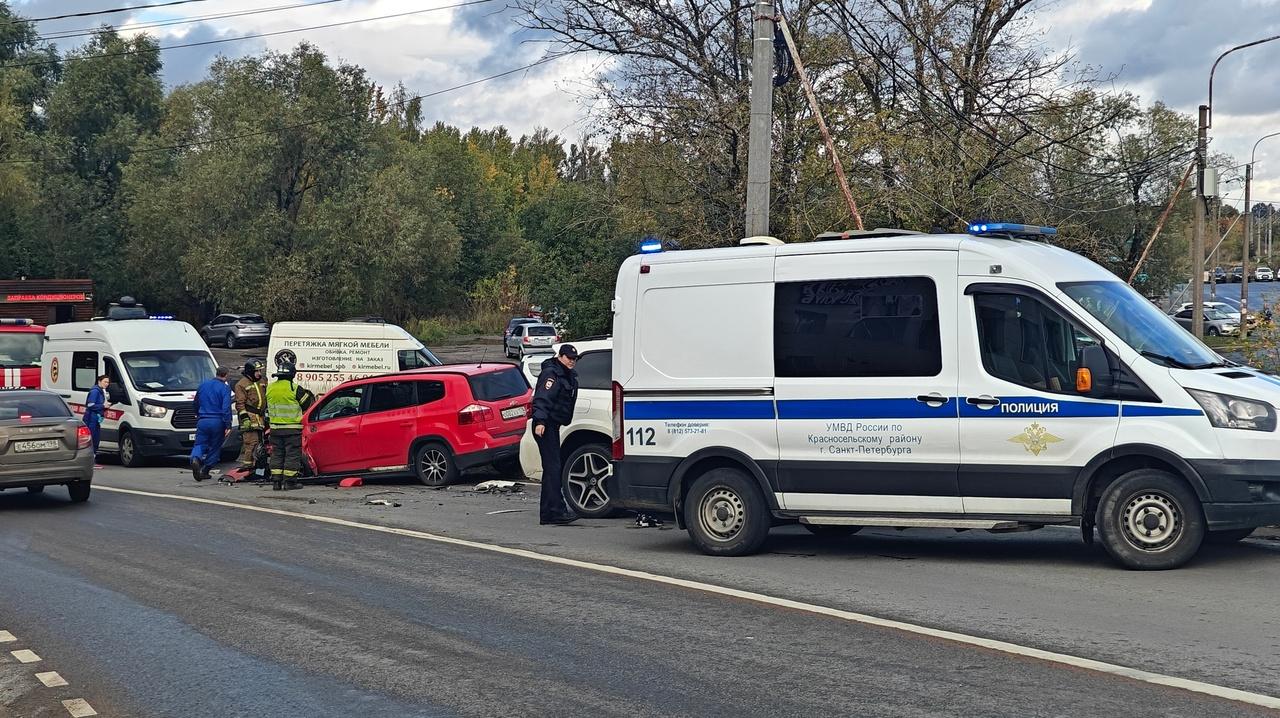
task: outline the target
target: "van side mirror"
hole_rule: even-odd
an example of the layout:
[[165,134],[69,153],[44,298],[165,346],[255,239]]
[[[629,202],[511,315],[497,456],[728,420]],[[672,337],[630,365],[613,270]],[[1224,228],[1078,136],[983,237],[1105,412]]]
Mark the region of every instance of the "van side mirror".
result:
[[111,402],[117,404],[129,404],[127,392],[121,384],[109,384],[107,391],[108,397]]
[[1076,374],[1076,392],[1083,394],[1089,394],[1110,389],[1113,383],[1112,370],[1106,350],[1101,344],[1083,346],[1080,351],[1079,364]]

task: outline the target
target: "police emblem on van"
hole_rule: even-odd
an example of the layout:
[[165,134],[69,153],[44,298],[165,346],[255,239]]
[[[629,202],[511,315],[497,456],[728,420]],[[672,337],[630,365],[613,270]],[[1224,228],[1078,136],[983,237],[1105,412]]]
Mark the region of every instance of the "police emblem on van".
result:
[[1062,438],[1052,434],[1037,422],[1033,422],[1020,434],[1008,439],[1009,442],[1022,444],[1028,453],[1038,456],[1052,444],[1062,442]]

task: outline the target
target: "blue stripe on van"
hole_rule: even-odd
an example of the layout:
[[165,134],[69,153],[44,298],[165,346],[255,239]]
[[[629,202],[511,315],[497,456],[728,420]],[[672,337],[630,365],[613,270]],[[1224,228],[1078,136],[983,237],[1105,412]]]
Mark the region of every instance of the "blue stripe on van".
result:
[[1196,409],[1143,405],[1124,405],[1123,410],[1123,416],[1132,417],[1188,416],[1203,416],[1203,411]]
[[948,398],[942,406],[932,407],[913,398],[876,398],[866,399],[778,400],[778,419],[789,420],[863,419],[950,418],[956,418],[957,412],[954,398]]
[[999,405],[988,408],[982,408],[962,401],[959,407],[961,418],[1102,418],[1119,416],[1120,408],[1119,403],[1074,401],[1040,396],[1014,396],[1012,397],[997,397],[1002,401]]
[[685,420],[708,419],[766,419],[771,420],[775,418],[773,400],[727,400],[723,401],[695,400],[693,401],[629,401],[625,403],[624,412],[626,420]]

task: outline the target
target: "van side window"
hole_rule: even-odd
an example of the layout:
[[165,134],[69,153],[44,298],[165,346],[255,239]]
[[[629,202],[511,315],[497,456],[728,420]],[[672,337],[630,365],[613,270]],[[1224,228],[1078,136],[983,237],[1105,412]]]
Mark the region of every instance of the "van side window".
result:
[[877,278],[778,283],[775,294],[775,369],[777,377],[849,377],[936,376],[941,372],[942,362],[936,285],[929,277],[886,277]]
[[94,386],[98,372],[98,354],[94,352],[74,352],[72,356],[72,388],[76,390],[87,391]]
[[991,376],[1032,388],[1055,393],[1075,394],[1075,370],[1080,366],[1079,355],[1082,348],[1098,342],[1084,330],[1035,298],[1017,294],[975,294],[973,298],[977,320],[979,344],[984,368]]
[[118,392],[118,395],[110,398],[111,402],[125,404],[131,404],[128,394],[123,382],[122,376],[114,360],[110,357],[103,357],[104,373],[108,375],[109,379],[109,392]]
[[398,358],[398,363],[400,371],[423,368],[427,368],[433,365],[423,353],[415,350],[399,350],[397,354]]

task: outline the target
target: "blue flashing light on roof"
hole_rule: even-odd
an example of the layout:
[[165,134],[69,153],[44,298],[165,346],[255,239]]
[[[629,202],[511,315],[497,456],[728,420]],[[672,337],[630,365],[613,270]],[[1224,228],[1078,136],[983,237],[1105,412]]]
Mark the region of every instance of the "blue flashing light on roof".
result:
[[639,252],[643,254],[656,253],[663,251],[663,246],[661,240],[651,238],[643,240],[639,247]]
[[165,314],[153,314],[148,317],[153,320],[166,320],[171,321],[175,319],[175,315]]
[[1012,223],[982,222],[975,222],[968,225],[968,233],[977,236],[997,235],[1033,237],[1040,237],[1053,236],[1057,234],[1057,229],[1053,227],[1028,225]]

